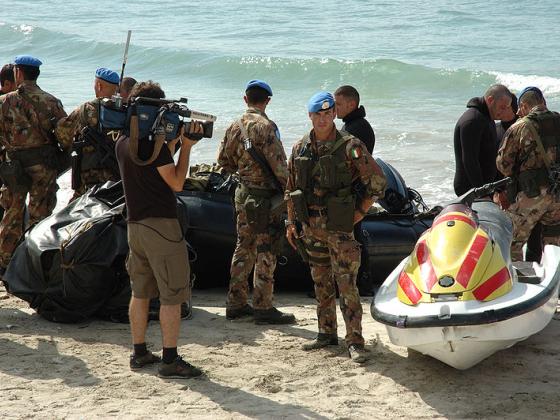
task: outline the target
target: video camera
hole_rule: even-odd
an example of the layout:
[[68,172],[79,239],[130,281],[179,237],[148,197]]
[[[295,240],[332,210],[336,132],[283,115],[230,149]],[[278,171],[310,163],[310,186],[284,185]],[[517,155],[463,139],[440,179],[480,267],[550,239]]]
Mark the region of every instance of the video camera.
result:
[[141,97],[133,98],[127,105],[122,102],[121,98],[117,96],[110,99],[104,99],[101,104],[100,111],[100,124],[103,130],[121,130],[124,134],[129,135],[132,117],[137,116],[139,138],[153,140],[156,135],[165,134],[165,141],[171,141],[178,136],[183,125],[187,134],[190,129],[191,122],[185,118],[200,121],[203,128],[203,133],[197,134],[189,134],[189,138],[196,140],[204,138],[211,138],[213,134],[213,124],[217,118],[213,115],[192,110],[187,107],[187,98],[176,100]]

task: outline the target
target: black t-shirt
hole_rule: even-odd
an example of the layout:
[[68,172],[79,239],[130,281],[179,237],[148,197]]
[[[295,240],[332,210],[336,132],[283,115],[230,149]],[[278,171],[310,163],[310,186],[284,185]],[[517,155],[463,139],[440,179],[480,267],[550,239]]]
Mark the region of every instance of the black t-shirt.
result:
[[[123,136],[116,142],[116,153],[124,189],[129,221],[137,221],[152,217],[171,218],[177,218],[176,199],[174,191],[170,188],[160,175],[156,168],[174,163],[173,158],[167,146],[163,146],[157,158],[151,164],[144,166],[137,165],[131,160],[129,152],[129,137]],[[145,160],[151,156],[155,143],[145,140],[139,140],[139,154],[141,159]]]

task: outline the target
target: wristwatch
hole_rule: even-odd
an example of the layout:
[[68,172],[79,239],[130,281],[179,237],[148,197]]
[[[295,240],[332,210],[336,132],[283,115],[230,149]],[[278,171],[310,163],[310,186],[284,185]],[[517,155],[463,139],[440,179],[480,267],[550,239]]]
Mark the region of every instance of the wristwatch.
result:
[[287,227],[291,225],[295,225],[295,221],[286,219],[284,222],[285,223],[285,227]]

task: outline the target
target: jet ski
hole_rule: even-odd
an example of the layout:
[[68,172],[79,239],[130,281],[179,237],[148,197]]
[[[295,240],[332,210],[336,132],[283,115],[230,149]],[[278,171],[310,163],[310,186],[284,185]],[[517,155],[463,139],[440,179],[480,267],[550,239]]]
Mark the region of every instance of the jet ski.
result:
[[445,207],[419,239],[410,255],[397,266],[382,284],[371,305],[371,313],[374,319],[385,324],[391,342],[433,357],[457,369],[468,369],[498,351],[508,348],[545,328],[556,312],[560,279],[560,247],[546,245],[540,263],[511,261],[512,224],[508,216],[491,200],[480,200],[510,181],[506,179],[470,191]]

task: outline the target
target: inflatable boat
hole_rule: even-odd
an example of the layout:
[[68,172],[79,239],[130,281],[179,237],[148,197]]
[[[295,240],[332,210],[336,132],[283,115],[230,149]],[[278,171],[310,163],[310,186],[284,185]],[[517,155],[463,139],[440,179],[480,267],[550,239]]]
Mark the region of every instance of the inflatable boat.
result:
[[[60,211],[50,216],[28,231],[17,248],[4,276],[4,281],[12,294],[25,300],[45,318],[59,322],[76,322],[92,316],[125,321],[130,294],[129,279],[124,265],[128,251],[125,206],[121,182],[95,187]],[[195,287],[223,287],[228,284],[230,263],[236,240],[232,195],[236,185],[235,179],[211,171],[202,182],[187,179],[184,191],[177,194],[178,217],[189,246]],[[386,163],[379,161],[389,181],[386,195],[379,208],[373,209],[356,228],[356,237],[362,245],[362,260],[359,281],[361,291],[366,295],[411,251],[420,235],[431,225],[434,214],[428,211],[419,194],[408,188],[396,170]],[[295,252],[279,256],[275,276],[277,288],[286,288],[312,290],[312,283],[308,268]]]
[[511,262],[510,251],[512,236],[511,220],[491,200],[473,201],[492,192],[499,184],[495,183],[471,191],[444,208],[434,221],[432,227],[421,236],[412,253],[396,267],[381,286],[371,305],[371,312],[374,319],[386,325],[387,332],[392,343],[412,349],[435,358],[457,369],[468,369],[491,355],[539,332],[550,322],[556,310],[560,280],[560,247],[546,246],[540,263]]

